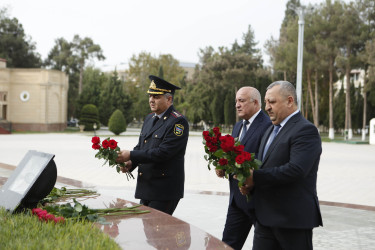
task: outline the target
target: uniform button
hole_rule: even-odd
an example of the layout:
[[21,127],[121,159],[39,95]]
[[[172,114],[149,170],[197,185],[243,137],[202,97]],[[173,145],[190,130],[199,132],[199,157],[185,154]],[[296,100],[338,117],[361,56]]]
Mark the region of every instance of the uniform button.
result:
[[139,175],[142,176],[142,172],[140,172]]
[[147,142],[147,140],[144,140],[145,145]]
[[156,138],[159,136],[155,135],[155,139]]
[[162,173],[162,177],[163,176],[166,174]]

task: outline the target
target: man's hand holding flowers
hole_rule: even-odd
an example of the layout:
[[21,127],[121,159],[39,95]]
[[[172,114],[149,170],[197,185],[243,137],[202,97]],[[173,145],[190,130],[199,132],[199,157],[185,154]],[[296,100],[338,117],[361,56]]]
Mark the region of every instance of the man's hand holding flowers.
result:
[[234,175],[238,181],[238,185],[242,194],[248,194],[252,188],[253,184],[252,174],[254,169],[258,169],[261,163],[260,161],[254,158],[255,154],[244,151],[244,145],[241,145],[239,141],[230,135],[221,136],[220,129],[216,127],[211,130],[203,132],[204,144],[206,154],[205,158],[208,162],[208,168],[210,169],[211,164],[215,166],[215,172],[218,177],[224,177],[228,178],[228,175]]
[[122,166],[121,165],[120,170],[124,173],[130,172],[130,171],[132,168],[132,161],[128,160],[130,161],[128,161],[124,163],[125,165],[126,166]]
[[121,163],[127,162],[130,161],[130,151],[128,150],[122,150],[117,153],[118,155],[118,156],[116,160],[116,162]]
[[223,178],[225,175],[225,170],[221,169],[217,169],[217,167],[215,170],[216,174],[219,178]]
[[119,144],[115,140],[108,138],[101,142],[100,138],[95,135],[92,139],[92,148],[98,151],[95,156],[96,158],[101,159],[105,159],[104,166],[107,162],[110,167],[116,167],[117,173],[124,172],[129,180],[129,176],[134,179],[133,175],[128,171],[131,167],[131,161],[130,163],[130,167],[125,164],[125,162],[129,163],[130,157],[130,151],[125,150],[121,151],[117,144]]
[[[253,176],[253,171],[251,168],[250,172],[250,176],[249,176],[241,187],[239,187],[240,191],[243,195],[248,195],[253,188],[254,187]],[[237,179],[237,176],[234,176],[235,179]]]

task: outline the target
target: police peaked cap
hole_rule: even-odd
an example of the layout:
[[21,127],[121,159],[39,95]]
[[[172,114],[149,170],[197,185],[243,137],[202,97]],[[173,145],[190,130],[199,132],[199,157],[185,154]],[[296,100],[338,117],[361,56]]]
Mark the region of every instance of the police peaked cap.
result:
[[181,89],[181,88],[170,83],[166,81],[165,80],[153,75],[149,75],[149,79],[151,80],[151,83],[147,92],[148,94],[159,95],[168,93],[173,94],[174,94],[175,90]]

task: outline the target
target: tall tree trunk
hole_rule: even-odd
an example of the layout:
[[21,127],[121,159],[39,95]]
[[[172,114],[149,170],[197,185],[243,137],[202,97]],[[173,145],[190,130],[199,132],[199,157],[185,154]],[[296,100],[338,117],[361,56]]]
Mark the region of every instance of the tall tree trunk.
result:
[[318,93],[318,70],[315,70],[315,113],[316,121],[315,125],[318,129],[319,131],[319,110]]
[[288,72],[284,71],[284,81],[287,81],[287,73]]
[[311,70],[309,69],[308,68],[307,73],[308,90],[310,97],[310,102],[313,116],[313,120],[316,127],[317,125],[316,114],[314,102],[314,98],[311,85]]
[[350,63],[349,61],[350,53],[347,58],[348,62],[347,61],[345,69],[346,81],[346,96],[345,115],[345,133],[347,133],[347,139],[352,139],[351,117],[351,109],[350,90],[350,72],[351,68],[350,67]]
[[334,132],[333,115],[333,59],[334,58],[330,57],[329,62],[329,139],[334,139]]
[[364,77],[363,95],[363,118],[362,135],[362,141],[365,141],[366,137],[366,125],[367,115],[366,117],[367,109],[367,86],[366,71]]
[[84,66],[80,65],[80,70],[79,81],[79,85],[78,94],[80,95],[82,93],[82,89],[83,75],[83,67]]
[[308,94],[308,90],[306,90],[306,98],[304,108],[303,105],[301,105],[303,110],[303,108],[305,109],[304,116],[307,120],[308,116],[308,101],[309,97]]

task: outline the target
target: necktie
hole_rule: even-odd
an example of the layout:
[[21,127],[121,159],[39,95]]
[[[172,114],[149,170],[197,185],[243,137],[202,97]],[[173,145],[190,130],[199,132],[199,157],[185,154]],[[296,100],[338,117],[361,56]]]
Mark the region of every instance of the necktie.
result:
[[159,117],[158,116],[154,116],[153,119],[153,125],[151,126],[154,126],[159,119]]
[[247,130],[247,126],[249,123],[249,121],[248,120],[244,120],[243,122],[242,133],[240,139],[240,141],[242,141],[246,134]]
[[281,125],[274,125],[274,127],[273,131],[270,136],[266,145],[264,149],[263,156],[263,160],[264,158],[264,157],[270,145],[276,136],[278,132],[281,127]]

